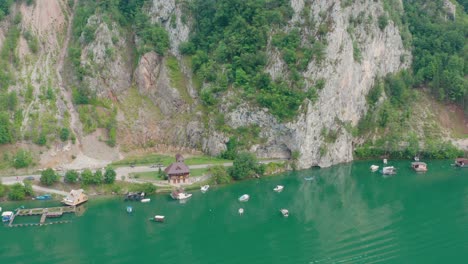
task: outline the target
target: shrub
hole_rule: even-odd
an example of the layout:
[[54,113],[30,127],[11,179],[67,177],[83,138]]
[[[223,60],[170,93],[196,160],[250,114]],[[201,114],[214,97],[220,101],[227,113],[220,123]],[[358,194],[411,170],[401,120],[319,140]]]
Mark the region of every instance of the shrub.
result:
[[227,171],[225,167],[221,165],[217,165],[210,168],[209,171],[211,175],[211,181],[215,184],[226,184],[230,182],[231,180],[231,178]]
[[40,182],[45,185],[50,186],[52,185],[59,180],[59,176],[57,175],[53,169],[49,168],[41,172],[41,175]]
[[112,184],[115,181],[116,177],[116,173],[114,169],[110,167],[107,167],[104,174],[104,182],[108,184]]
[[11,200],[23,200],[26,196],[24,186],[19,183],[14,183],[16,184],[12,185],[8,194],[8,198]]
[[77,172],[73,170],[70,170],[66,172],[64,180],[66,181],[64,182],[70,183],[74,183],[78,181],[78,176],[79,176],[78,172]]
[[31,153],[28,151],[21,149],[15,154],[13,161],[13,167],[17,168],[24,168],[28,167],[33,164],[33,159]]

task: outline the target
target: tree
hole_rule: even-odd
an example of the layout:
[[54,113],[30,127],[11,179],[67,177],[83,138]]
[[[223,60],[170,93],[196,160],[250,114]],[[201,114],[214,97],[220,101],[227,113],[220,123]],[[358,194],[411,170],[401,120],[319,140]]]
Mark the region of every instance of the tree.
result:
[[139,184],[136,186],[134,191],[140,192],[144,192],[146,194],[151,194],[155,192],[156,190],[156,186],[151,183],[142,183],[144,184]]
[[60,139],[63,141],[67,141],[69,137],[70,133],[69,129],[67,128],[62,128],[60,132]]
[[33,196],[34,194],[34,193],[31,182],[32,181],[26,180],[23,181],[24,187],[25,195],[29,196]]
[[101,184],[103,181],[103,175],[101,170],[99,168],[94,174],[93,183],[96,184]]
[[15,183],[17,184],[12,185],[8,194],[9,199],[12,200],[22,200],[24,199],[26,195],[25,191],[24,186],[19,183]]
[[74,183],[78,181],[78,172],[77,172],[73,170],[70,170],[66,172],[64,180],[66,181],[64,182],[70,183]]
[[13,166],[18,169],[19,168],[24,168],[30,166],[32,163],[32,157],[31,153],[25,150],[21,149],[16,153],[16,154],[13,160]]
[[85,169],[81,174],[81,179],[82,183],[86,185],[93,184],[93,174],[91,170],[89,169]]
[[229,169],[229,173],[231,177],[237,180],[244,179],[244,178],[253,176],[256,174],[257,164],[257,160],[254,154],[249,153],[245,152],[242,152],[237,155],[233,162],[233,166]]
[[50,186],[52,185],[59,180],[59,177],[52,168],[48,168],[47,169],[41,172],[41,175],[40,182],[45,185]]
[[227,171],[225,167],[221,165],[217,165],[210,168],[209,171],[211,175],[211,181],[216,184],[226,184],[230,182],[231,180],[231,178]]
[[12,125],[11,123],[7,112],[1,112],[0,115],[0,144],[11,143],[13,140],[12,129]]
[[115,170],[111,167],[107,167],[104,174],[104,182],[108,184],[112,184],[114,182],[116,178],[116,174]]

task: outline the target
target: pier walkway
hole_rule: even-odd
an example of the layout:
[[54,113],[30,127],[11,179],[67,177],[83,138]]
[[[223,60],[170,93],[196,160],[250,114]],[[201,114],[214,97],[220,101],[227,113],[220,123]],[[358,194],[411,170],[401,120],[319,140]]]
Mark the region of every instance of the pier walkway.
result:
[[[65,206],[63,207],[38,208],[22,209],[17,209],[15,213],[11,219],[9,223],[9,227],[25,226],[38,225],[40,226],[49,224],[60,223],[65,223],[70,221],[62,221],[46,223],[46,218],[52,218],[59,217],[66,213],[76,213],[76,206]],[[41,216],[39,223],[19,224],[13,224],[14,220],[17,216],[35,216],[40,214]]]

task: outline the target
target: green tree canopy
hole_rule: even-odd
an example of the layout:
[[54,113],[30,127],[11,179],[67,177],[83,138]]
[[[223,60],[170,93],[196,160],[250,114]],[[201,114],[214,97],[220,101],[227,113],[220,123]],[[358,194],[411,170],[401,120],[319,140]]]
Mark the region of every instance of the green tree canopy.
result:
[[47,169],[41,172],[41,175],[40,182],[45,185],[50,186],[59,181],[59,177],[52,168],[47,168]]
[[19,183],[15,183],[15,184],[11,186],[8,194],[8,198],[11,200],[23,200],[26,196],[26,194],[25,189],[23,185]]
[[112,184],[115,181],[116,177],[116,173],[114,169],[110,167],[107,167],[104,174],[104,182],[108,184]]
[[64,178],[65,182],[70,183],[76,183],[78,181],[79,173],[74,170],[68,170],[66,173]]

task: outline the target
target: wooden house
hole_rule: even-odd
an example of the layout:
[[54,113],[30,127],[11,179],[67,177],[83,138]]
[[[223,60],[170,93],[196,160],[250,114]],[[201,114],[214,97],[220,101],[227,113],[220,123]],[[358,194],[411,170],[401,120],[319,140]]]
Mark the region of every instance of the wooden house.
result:
[[184,163],[184,159],[182,155],[177,153],[176,158],[176,162],[173,163],[168,166],[165,170],[165,172],[168,176],[168,181],[174,183],[185,183],[188,178],[190,174],[190,172],[188,166]]

